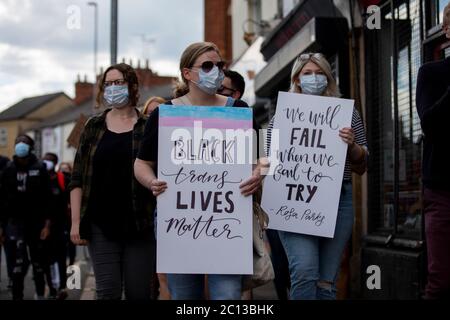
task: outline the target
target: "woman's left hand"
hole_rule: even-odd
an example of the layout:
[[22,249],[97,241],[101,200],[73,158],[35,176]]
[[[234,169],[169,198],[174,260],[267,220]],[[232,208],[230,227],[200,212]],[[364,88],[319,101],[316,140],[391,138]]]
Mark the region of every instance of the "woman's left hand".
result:
[[241,183],[240,186],[241,194],[245,196],[247,196],[251,195],[256,192],[261,185],[262,179],[263,178],[260,173],[260,169],[257,167],[253,172],[251,177]]
[[343,141],[349,145],[350,147],[353,146],[354,142],[354,133],[352,128],[346,127],[339,130],[339,135]]

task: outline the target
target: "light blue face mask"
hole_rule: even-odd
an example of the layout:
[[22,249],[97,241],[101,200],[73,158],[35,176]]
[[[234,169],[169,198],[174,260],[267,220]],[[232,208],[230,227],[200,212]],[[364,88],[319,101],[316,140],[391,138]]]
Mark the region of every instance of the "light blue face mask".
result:
[[24,158],[28,156],[30,152],[30,145],[27,144],[23,142],[20,142],[15,145],[15,152],[16,156],[20,158]]
[[313,74],[309,75],[305,75],[299,76],[299,82],[302,92],[302,93],[306,94],[315,95],[321,95],[326,89],[328,85],[327,77],[325,75],[319,74]]
[[55,163],[54,165],[53,161],[47,160],[43,160],[44,164],[45,164],[48,171],[53,171],[54,167],[55,169]]
[[122,108],[123,107],[127,106],[129,103],[129,98],[128,85],[113,85],[106,87],[104,90],[103,101],[106,107]]
[[199,81],[197,82],[192,81],[193,83],[197,85],[197,87],[206,93],[210,95],[214,95],[217,91],[218,89],[221,85],[224,79],[224,73],[216,66],[214,66],[208,73],[204,72],[201,68],[199,72],[198,71],[199,77]]

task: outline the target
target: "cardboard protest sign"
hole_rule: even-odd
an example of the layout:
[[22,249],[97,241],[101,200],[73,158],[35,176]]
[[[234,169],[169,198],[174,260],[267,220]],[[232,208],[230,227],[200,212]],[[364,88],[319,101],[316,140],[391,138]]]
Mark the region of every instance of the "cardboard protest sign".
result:
[[269,228],[279,230],[326,237],[334,237],[336,220],[347,150],[347,146],[339,136],[339,129],[351,126],[354,101],[350,100],[327,97],[280,92],[278,98],[271,143],[270,166],[269,175],[265,178],[263,190],[262,206],[269,215]]
[[157,198],[157,272],[172,273],[249,274],[253,273],[252,236],[252,197],[245,197],[240,193],[239,186],[241,182],[251,176],[252,170],[251,158],[253,131],[252,112],[250,108],[175,106],[159,106],[158,179],[167,182],[168,189]]

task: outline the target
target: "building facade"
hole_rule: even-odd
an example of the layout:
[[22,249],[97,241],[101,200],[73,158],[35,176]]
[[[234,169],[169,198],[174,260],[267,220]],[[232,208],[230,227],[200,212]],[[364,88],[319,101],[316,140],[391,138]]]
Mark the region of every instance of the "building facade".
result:
[[[59,92],[40,96],[25,98],[0,113],[0,154],[7,156],[10,158],[14,155],[14,142],[17,136],[17,135],[25,133],[33,126],[47,118],[59,112],[68,111],[72,106],[72,99],[62,92]],[[39,141],[36,141],[36,149],[39,150],[40,146]]]
[[[352,98],[364,119],[370,150],[369,171],[361,177],[353,176],[354,192],[355,224],[349,249],[350,257],[343,267],[348,266],[349,274],[343,276],[349,279],[343,297],[362,297],[368,299],[416,299],[421,297],[426,280],[426,248],[422,215],[421,154],[422,133],[415,103],[415,89],[418,70],[423,63],[446,57],[450,54],[450,45],[442,31],[442,11],[449,0],[325,0],[273,1],[273,20],[253,19],[261,16],[262,1],[235,0],[227,10],[237,14],[231,16],[232,23],[233,65],[239,65],[243,52],[251,49],[255,41],[243,35],[239,26],[248,19],[256,21],[253,25],[259,26],[260,51],[265,64],[256,72],[251,89],[255,97],[253,108],[261,122],[266,123],[274,113],[278,91],[287,91],[289,87],[289,75],[294,61],[299,54],[306,52],[323,52],[330,62],[344,98]],[[382,290],[369,290],[365,284],[368,277],[367,268],[372,265],[380,266]],[[243,9],[251,4],[259,10],[259,14],[253,15]],[[255,102],[265,101],[262,105]]]

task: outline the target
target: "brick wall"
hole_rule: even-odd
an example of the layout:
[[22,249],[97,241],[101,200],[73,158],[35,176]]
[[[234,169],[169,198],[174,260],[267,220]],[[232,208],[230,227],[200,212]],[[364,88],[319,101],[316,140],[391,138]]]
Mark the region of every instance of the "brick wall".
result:
[[229,14],[229,9],[231,5],[231,0],[204,0],[204,14],[205,24],[204,37],[205,41],[212,42],[218,46],[222,54],[222,58],[228,62],[231,62],[232,58],[232,24],[231,17]]

